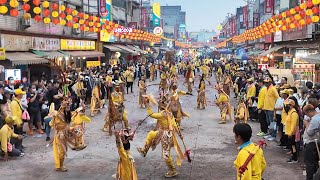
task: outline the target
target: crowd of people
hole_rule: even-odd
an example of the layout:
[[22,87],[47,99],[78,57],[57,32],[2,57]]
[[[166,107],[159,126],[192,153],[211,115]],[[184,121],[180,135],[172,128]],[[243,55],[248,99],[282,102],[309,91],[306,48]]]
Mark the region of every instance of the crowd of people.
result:
[[[317,140],[319,136],[320,114],[320,84],[306,83],[306,88],[298,89],[293,85],[289,85],[288,80],[285,76],[276,82],[269,71],[259,69],[254,65],[243,65],[234,62],[216,63],[209,59],[202,58],[191,61],[167,62],[165,61],[128,64],[128,65],[115,64],[111,66],[88,68],[81,70],[68,68],[63,75],[55,76],[51,80],[34,78],[30,81],[25,77],[18,84],[11,77],[5,82],[0,82],[0,129],[1,149],[6,161],[11,156],[24,156],[23,137],[38,134],[46,134],[46,142],[52,139],[51,128],[55,129],[52,142],[56,171],[66,171],[64,160],[68,146],[75,150],[83,150],[86,146],[83,135],[85,124],[90,122],[90,118],[85,115],[86,109],[90,109],[90,116],[93,117],[105,107],[108,111],[105,117],[106,122],[102,130],[116,136],[116,141],[120,158],[118,169],[115,177],[122,179],[137,179],[133,159],[130,153],[130,143],[137,129],[132,131],[125,106],[125,94],[133,93],[134,82],[137,82],[139,99],[138,104],[140,108],[145,108],[147,116],[157,120],[157,126],[148,133],[144,146],[137,149],[144,158],[150,148],[155,149],[158,144],[162,143],[162,156],[169,170],[164,176],[169,177],[174,177],[178,175],[170,150],[173,146],[177,154],[177,165],[181,165],[181,161],[185,158],[177,140],[178,136],[183,142],[183,131],[182,119],[190,117],[188,113],[184,111],[179,98],[182,95],[192,95],[197,73],[200,80],[197,89],[197,110],[205,109],[207,105],[206,84],[211,85],[211,78],[215,76],[217,83],[214,88],[218,91],[216,102],[221,114],[219,124],[227,124],[226,119],[234,120],[235,124],[233,130],[236,137],[236,143],[240,144],[239,154],[235,162],[238,172],[238,178],[257,176],[260,180],[266,165],[261,148],[251,142],[252,130],[248,123],[257,120],[260,124],[260,132],[256,135],[269,141],[279,141],[278,147],[283,148],[290,156],[287,163],[297,163],[300,159],[304,159],[308,180],[312,179],[318,168]],[[160,77],[159,89],[159,96],[157,100],[147,92],[149,82],[154,81]],[[255,151],[256,154],[245,172],[241,172],[242,166],[247,159],[245,151]],[[186,86],[186,92],[178,88],[178,83],[182,77]],[[152,110],[152,104],[158,104],[158,113]],[[23,128],[25,122],[28,126],[27,130]],[[184,141],[185,154],[188,154]],[[236,105],[232,99],[234,94]],[[302,157],[302,148],[305,152]],[[122,170],[126,167],[127,171]]]

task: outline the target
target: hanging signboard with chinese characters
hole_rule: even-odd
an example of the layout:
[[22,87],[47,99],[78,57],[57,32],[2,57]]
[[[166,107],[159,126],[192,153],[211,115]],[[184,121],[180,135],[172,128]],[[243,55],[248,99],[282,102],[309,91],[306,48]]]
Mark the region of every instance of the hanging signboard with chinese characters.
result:
[[31,49],[32,45],[32,38],[29,36],[12,35],[6,34],[1,34],[1,47],[5,48],[7,52],[8,51],[28,51]]
[[265,13],[273,13],[274,7],[274,0],[265,0]]
[[160,3],[154,3],[152,4],[153,16],[153,25],[156,27],[160,26],[161,20],[161,8]]
[[106,11],[107,13],[106,8],[106,0],[99,0],[99,10],[100,14],[102,17],[107,15],[107,14]]
[[32,48],[33,50],[50,51],[55,51],[60,50],[60,41],[59,39],[47,38],[32,37]]
[[61,39],[61,50],[95,50],[95,41],[76,40],[73,40]]
[[86,61],[86,67],[89,67],[87,68],[92,67],[96,67],[101,66],[101,62],[99,61]]
[[121,33],[119,34],[124,33],[132,33],[133,31],[133,29],[132,28],[124,27],[122,28],[117,28],[113,30],[115,34],[116,33]]

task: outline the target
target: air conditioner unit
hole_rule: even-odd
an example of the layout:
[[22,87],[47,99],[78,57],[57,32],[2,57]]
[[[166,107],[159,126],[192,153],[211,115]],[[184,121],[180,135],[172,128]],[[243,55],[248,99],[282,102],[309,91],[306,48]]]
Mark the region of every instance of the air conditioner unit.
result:
[[79,35],[81,32],[79,28],[72,28],[72,33],[75,35]]
[[24,30],[30,27],[31,27],[31,20],[29,19],[27,20],[23,18],[22,17],[20,23],[21,21],[21,28]]

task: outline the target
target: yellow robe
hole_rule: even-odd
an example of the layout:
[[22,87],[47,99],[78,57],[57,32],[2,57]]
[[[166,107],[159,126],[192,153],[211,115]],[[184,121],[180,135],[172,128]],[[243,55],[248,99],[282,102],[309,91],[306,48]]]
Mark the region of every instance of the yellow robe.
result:
[[101,95],[99,86],[95,86],[92,91],[91,104],[91,114],[92,116],[95,111],[99,111],[101,107],[101,102],[100,95]]
[[253,143],[249,145],[240,150],[236,159],[234,162],[234,164],[237,170],[237,180],[261,180],[262,178],[263,173],[266,167],[266,162],[263,154],[263,150],[261,149],[258,150],[255,154],[252,159],[247,166],[247,170],[242,175],[239,173],[239,169],[245,162],[249,155],[249,154],[253,152],[256,146]]
[[116,180],[138,180],[138,179],[135,166],[134,163],[134,159],[133,159],[128,151],[125,151],[122,143],[121,140],[118,140],[117,145],[118,153],[120,158],[119,159],[117,169]]
[[85,123],[89,123],[92,120],[83,113],[77,110],[72,113],[71,121],[71,125],[70,129],[74,136],[74,140],[73,138],[70,144],[69,142],[69,146],[73,149],[77,150],[81,150],[86,147],[84,140]]
[[216,102],[216,103],[218,106],[220,110],[221,117],[221,121],[224,122],[226,121],[226,115],[228,114],[230,118],[230,120],[232,120],[231,113],[231,108],[229,100],[229,98],[226,94],[222,93],[220,93],[220,94]]

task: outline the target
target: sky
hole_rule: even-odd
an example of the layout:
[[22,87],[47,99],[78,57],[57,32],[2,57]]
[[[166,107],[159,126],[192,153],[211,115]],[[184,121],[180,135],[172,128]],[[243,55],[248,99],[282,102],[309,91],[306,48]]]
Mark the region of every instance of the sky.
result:
[[200,29],[213,30],[217,31],[217,26],[224,20],[228,13],[235,14],[236,8],[242,6],[246,4],[245,0],[151,0],[151,2],[159,2],[163,5],[181,5],[183,11],[186,11],[186,19],[187,31],[190,32],[195,31],[199,31]]

